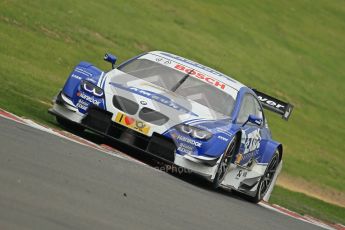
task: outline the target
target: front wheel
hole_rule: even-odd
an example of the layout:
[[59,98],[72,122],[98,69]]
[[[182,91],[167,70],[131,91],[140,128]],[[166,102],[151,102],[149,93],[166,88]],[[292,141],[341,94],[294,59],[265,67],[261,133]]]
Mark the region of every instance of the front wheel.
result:
[[266,169],[264,174],[261,178],[259,182],[258,188],[255,196],[253,197],[248,197],[248,200],[254,203],[258,203],[259,202],[263,199],[270,187],[278,167],[280,161],[279,152],[280,151],[276,150],[271,160]]
[[227,149],[223,155],[218,167],[214,180],[212,185],[215,189],[219,187],[221,183],[224,179],[228,171],[229,167],[231,163],[232,158],[234,155],[236,150],[237,140],[237,136],[234,136],[230,143],[229,144]]

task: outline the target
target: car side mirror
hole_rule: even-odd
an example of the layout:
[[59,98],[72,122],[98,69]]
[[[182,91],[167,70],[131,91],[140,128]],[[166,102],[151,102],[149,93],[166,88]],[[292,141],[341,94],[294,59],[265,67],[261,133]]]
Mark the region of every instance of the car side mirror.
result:
[[104,57],[104,60],[112,64],[112,69],[116,68],[114,67],[117,60],[117,57],[116,56],[109,53],[106,53]]
[[247,123],[251,123],[258,126],[261,126],[263,122],[263,119],[262,118],[252,114],[250,114],[247,121],[243,124],[243,126],[247,124]]

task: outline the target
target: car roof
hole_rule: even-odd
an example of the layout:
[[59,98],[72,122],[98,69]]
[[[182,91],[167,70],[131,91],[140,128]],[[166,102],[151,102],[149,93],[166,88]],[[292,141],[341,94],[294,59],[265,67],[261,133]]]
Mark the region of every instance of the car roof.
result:
[[177,55],[162,51],[152,51],[147,53],[152,54],[160,56],[167,59],[172,59],[172,61],[179,63],[186,66],[187,67],[196,70],[205,74],[217,80],[222,82],[238,91],[242,88],[246,86],[234,79],[229,76],[222,73],[209,67],[203,65],[194,61],[188,59]]

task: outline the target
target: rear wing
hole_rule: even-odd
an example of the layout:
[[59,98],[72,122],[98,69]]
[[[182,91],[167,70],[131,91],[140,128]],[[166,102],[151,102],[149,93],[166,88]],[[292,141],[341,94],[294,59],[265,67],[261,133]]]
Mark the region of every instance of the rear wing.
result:
[[288,120],[291,114],[294,106],[288,103],[272,97],[255,89],[252,89],[256,94],[263,107],[273,112],[277,113],[281,115],[283,119]]

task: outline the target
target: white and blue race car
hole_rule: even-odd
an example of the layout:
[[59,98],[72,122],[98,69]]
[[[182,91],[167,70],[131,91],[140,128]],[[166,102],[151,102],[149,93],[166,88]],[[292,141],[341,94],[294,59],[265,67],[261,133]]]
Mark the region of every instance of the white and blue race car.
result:
[[282,165],[283,148],[281,144],[273,140],[263,111],[264,107],[280,114],[287,120],[291,114],[293,106],[289,104],[247,87],[228,76],[213,69],[176,55],[160,51],[153,51],[135,57],[115,67],[116,57],[107,53],[104,58],[112,64],[112,70],[105,72],[86,62],[79,63],[69,76],[63,88],[54,99],[54,106],[48,111],[55,116],[60,124],[81,129],[85,128],[140,149],[159,159],[203,176],[210,180],[215,188],[221,186],[241,192],[252,202],[258,202],[263,199],[268,200]]

